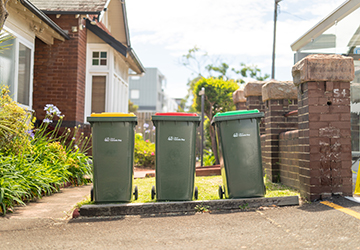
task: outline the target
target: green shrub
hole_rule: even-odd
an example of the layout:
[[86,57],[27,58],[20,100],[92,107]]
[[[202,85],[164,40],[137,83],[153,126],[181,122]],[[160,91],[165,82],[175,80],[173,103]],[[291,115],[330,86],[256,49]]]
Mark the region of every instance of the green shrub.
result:
[[150,142],[149,140],[144,140],[142,135],[138,132],[135,136],[135,150],[134,148],[135,153],[135,157],[134,162],[136,167],[142,167],[155,169],[155,144]]
[[204,166],[210,166],[214,165],[216,161],[215,158],[215,157],[212,151],[210,150],[205,150],[204,149],[205,153],[203,156],[203,162]]
[[[30,115],[15,102],[13,102],[8,94],[9,92],[6,87],[1,87],[0,106],[0,213],[5,213],[16,205],[37,198],[56,192],[65,182],[69,182],[73,185],[81,185],[88,182],[89,178],[92,174],[91,169],[90,159],[85,153],[89,149],[88,145],[91,138],[84,137],[84,133],[79,133],[79,126],[72,128],[74,129],[66,128],[61,134],[60,130],[63,116],[56,106],[49,104],[45,106],[46,116],[38,128],[34,128],[34,120],[31,120]],[[54,118],[58,118],[55,128],[51,128],[49,125]]]

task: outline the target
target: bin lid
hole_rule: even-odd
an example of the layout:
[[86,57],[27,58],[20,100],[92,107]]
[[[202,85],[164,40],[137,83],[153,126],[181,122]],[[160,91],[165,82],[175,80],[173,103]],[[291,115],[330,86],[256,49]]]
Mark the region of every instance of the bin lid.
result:
[[[152,121],[176,121],[195,122],[200,122],[201,118],[198,114],[194,113],[175,112],[168,112],[164,113],[157,113],[154,115],[152,115]],[[157,125],[155,124],[154,124],[155,126]]]
[[103,112],[101,113],[92,113],[88,118],[87,116],[87,121],[91,123],[94,122],[133,122],[137,123],[137,118],[135,114],[131,113],[111,112]]
[[135,114],[131,113],[112,112],[103,112],[101,113],[93,113],[92,112],[91,117],[132,117],[136,116]]
[[259,113],[260,111],[256,109],[252,110],[242,110],[230,111],[222,113],[217,113],[214,117],[226,116],[235,115],[241,115],[248,114]]
[[222,113],[217,113],[213,118],[211,122],[211,124],[222,121],[235,120],[249,119],[258,118],[262,118],[264,117],[264,113],[256,109],[252,110],[244,110],[230,111]]
[[167,112],[165,113],[157,113],[154,115],[159,116],[197,116],[199,115],[195,113],[191,113],[177,112]]

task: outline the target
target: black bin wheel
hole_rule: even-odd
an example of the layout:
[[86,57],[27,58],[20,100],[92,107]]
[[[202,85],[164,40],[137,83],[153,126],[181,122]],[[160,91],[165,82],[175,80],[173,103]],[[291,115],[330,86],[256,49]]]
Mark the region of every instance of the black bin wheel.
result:
[[219,194],[219,198],[222,199],[223,199],[224,193],[223,189],[221,185],[219,185],[218,194]]
[[133,196],[134,194],[134,199],[137,200],[138,198],[138,188],[139,187],[135,186]]
[[151,199],[153,200],[155,197],[156,192],[155,191],[155,186],[152,186],[151,193]]
[[195,187],[194,194],[195,201],[196,200],[198,200],[198,187]]
[[94,193],[93,188],[91,188],[90,195],[90,200],[93,201],[94,201]]

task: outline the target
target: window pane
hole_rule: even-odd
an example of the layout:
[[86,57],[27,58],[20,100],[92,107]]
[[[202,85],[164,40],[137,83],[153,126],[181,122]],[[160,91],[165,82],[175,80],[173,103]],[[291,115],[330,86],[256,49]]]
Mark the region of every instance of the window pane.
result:
[[130,98],[133,99],[139,99],[140,98],[140,94],[139,90],[135,89],[134,89],[130,91]]
[[94,113],[98,113],[105,112],[105,100],[106,80],[106,76],[93,76],[92,79],[92,95],[91,112]]
[[27,47],[20,43],[19,44],[19,58],[18,79],[18,88],[17,101],[22,104],[27,105],[29,105],[30,87],[30,80],[31,58],[31,49],[27,48]]
[[101,59],[100,61],[100,65],[107,65],[107,60],[105,59]]
[[107,52],[101,52],[101,58],[107,58]]
[[99,65],[99,59],[93,59],[92,61],[92,65]]
[[99,52],[93,52],[93,58],[99,58]]
[[14,39],[1,43],[1,46],[6,46],[6,49],[2,50],[0,54],[0,84],[8,85],[12,95],[14,94],[14,80],[15,74],[14,76],[15,68],[15,39]]

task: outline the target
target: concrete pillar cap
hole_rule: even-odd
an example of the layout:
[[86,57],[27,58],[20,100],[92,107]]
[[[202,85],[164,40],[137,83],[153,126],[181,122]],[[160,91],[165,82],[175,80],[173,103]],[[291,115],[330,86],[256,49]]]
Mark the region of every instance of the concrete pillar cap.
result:
[[245,97],[252,96],[261,96],[262,94],[262,87],[265,83],[267,81],[250,81],[252,82],[248,82],[244,87],[244,95]]
[[234,92],[233,93],[233,100],[234,104],[241,102],[246,102],[246,99],[244,95],[244,91],[243,86],[239,86],[241,87]]
[[297,86],[304,82],[315,81],[332,81],[349,82],[354,79],[354,67],[353,58],[339,55],[313,54],[315,55],[310,55],[304,58],[295,64],[292,69],[292,73],[294,84]]
[[262,99],[264,103],[266,100],[291,99],[297,99],[297,95],[298,93],[297,88],[293,83],[292,81],[284,81],[270,80],[269,82],[265,83],[262,87]]

